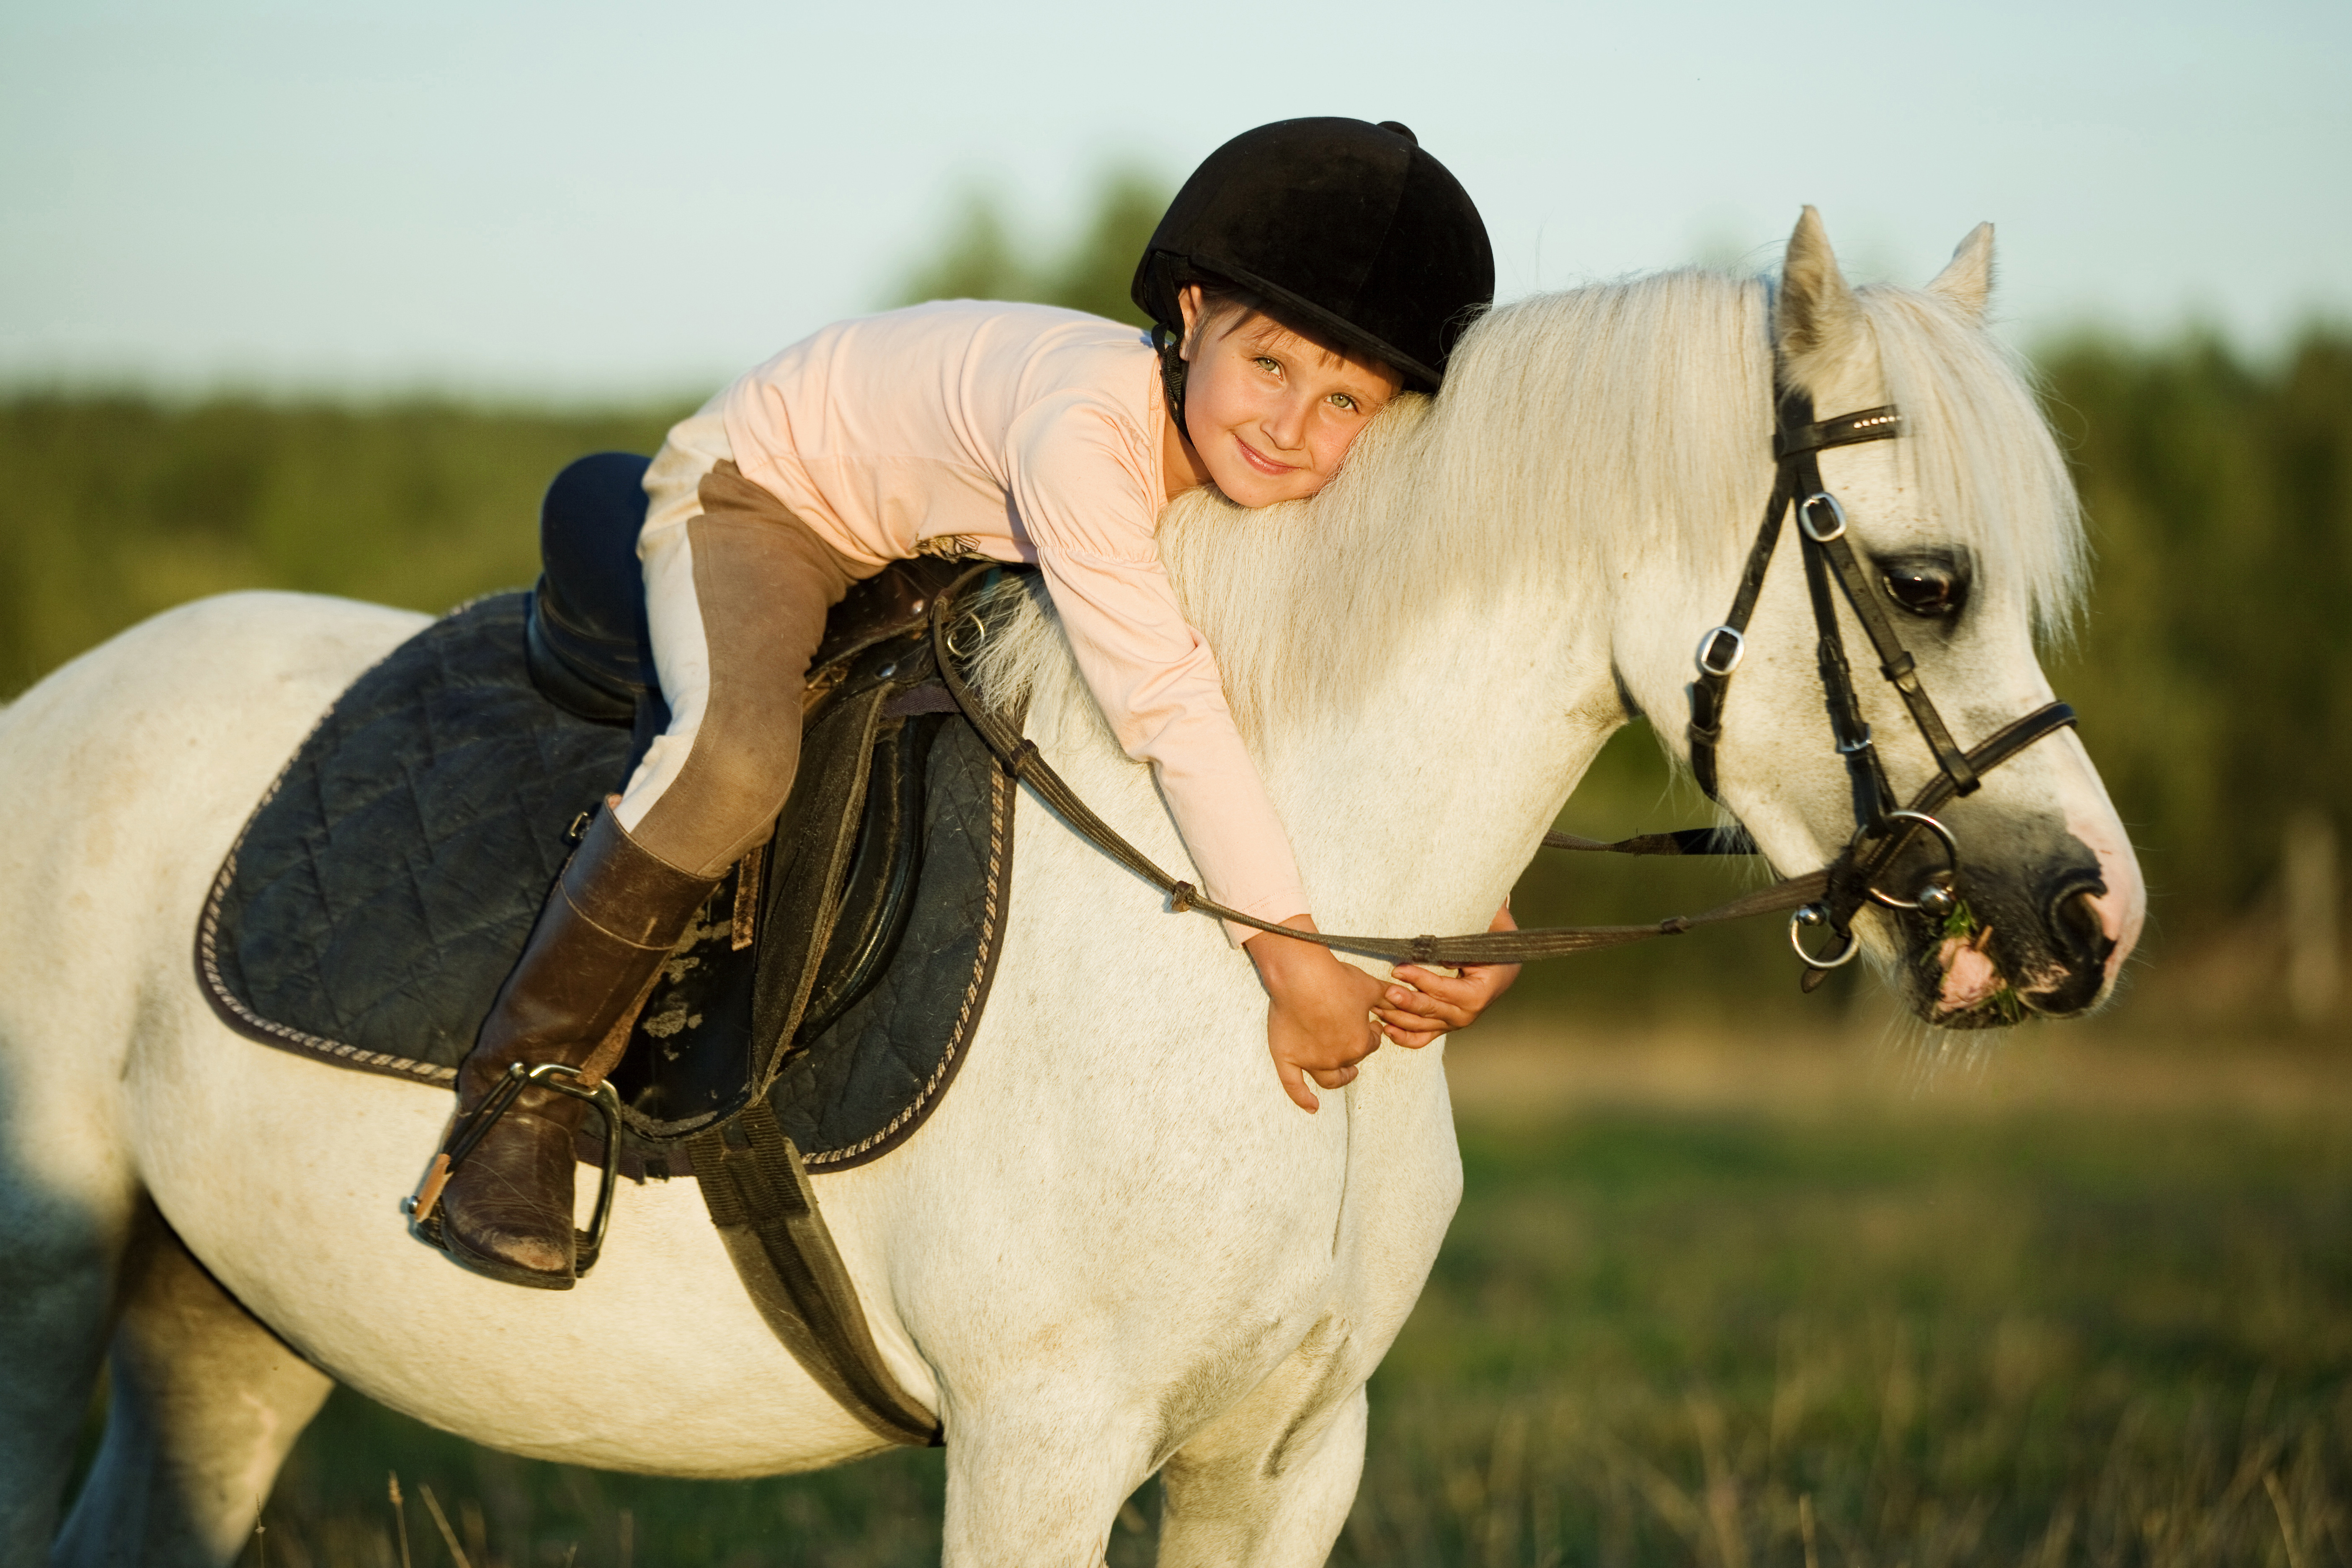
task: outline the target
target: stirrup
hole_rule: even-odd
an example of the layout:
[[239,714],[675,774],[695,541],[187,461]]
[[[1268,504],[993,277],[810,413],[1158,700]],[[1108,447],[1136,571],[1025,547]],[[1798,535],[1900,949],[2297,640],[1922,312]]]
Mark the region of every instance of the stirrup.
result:
[[515,1105],[524,1089],[536,1085],[584,1101],[604,1118],[605,1135],[598,1195],[588,1230],[575,1230],[575,1276],[584,1276],[597,1261],[608,1229],[615,1192],[622,1126],[620,1100],[608,1078],[589,1088],[580,1086],[581,1069],[560,1063],[524,1064],[517,1061],[473,1112],[460,1121],[442,1152],[437,1153],[415,1194],[402,1201],[402,1211],[410,1217],[415,1233],[435,1247],[447,1251],[442,1226],[441,1197],[449,1178],[499,1119]]

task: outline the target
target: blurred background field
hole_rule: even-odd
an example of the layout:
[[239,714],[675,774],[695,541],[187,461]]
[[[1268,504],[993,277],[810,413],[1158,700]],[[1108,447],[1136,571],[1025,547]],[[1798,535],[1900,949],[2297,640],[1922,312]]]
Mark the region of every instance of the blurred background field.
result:
[[[2259,358],[2210,337],[2049,340],[2034,354],[2088,505],[2098,572],[2087,615],[2047,663],[2136,837],[2152,889],[2152,929],[2120,1005],[2098,1022],[1939,1041],[1897,1025],[1854,971],[1801,999],[1777,928],[1713,934],[1535,969],[1487,1025],[1450,1046],[1468,1182],[1462,1212],[1420,1308],[1376,1382],[1366,1481],[1337,1560],[1362,1563],[2352,1564],[2352,1076],[2331,843],[2346,825],[2352,743],[2352,332],[2317,328]],[[431,402],[363,404],[19,394],[0,404],[0,697],[143,616],[202,594],[270,585],[437,609],[533,577],[537,493],[564,460],[605,447],[652,451],[678,405],[564,412]],[[892,1564],[937,1561],[939,1456],[900,1453],[835,1474],[719,1486],[594,1474],[491,1455],[340,1394],[298,1448],[246,1561],[377,1567],[403,1562],[386,1478],[397,1471],[415,1563]],[[1065,254],[1045,256],[979,200],[902,292],[1041,298],[1119,313],[1124,273],[1161,193],[1117,179]],[[1567,860],[1532,868],[1516,900],[1523,921],[1650,917],[1713,901],[1742,874],[1711,865]],[[1612,743],[1561,823],[1606,837],[1706,820],[1639,725]],[[1112,1535],[1113,1563],[1149,1561],[1155,1505],[1147,1487]]]
[[[1745,1037],[1713,1029],[1624,1031],[1522,1019],[1449,1046],[1466,1169],[1465,1203],[1422,1302],[1375,1382],[1365,1482],[1334,1561],[1352,1564],[1877,1564],[2313,1565],[2352,1563],[2352,1055],[2341,1042],[2145,1038],[2126,1030],[2028,1031],[1989,1058],[1930,1064],[1860,1013],[1827,1028]],[[567,1469],[487,1453],[339,1394],[289,1465],[247,1562],[385,1568],[399,1561],[386,1475],[399,1471],[415,1563],[456,1562],[419,1494],[429,1487],[467,1562],[482,1564],[900,1565],[937,1562],[940,1456],[901,1451],[844,1471],[740,1484],[659,1481]],[[1110,1539],[1116,1568],[1150,1562],[1157,1500],[1147,1485]]]

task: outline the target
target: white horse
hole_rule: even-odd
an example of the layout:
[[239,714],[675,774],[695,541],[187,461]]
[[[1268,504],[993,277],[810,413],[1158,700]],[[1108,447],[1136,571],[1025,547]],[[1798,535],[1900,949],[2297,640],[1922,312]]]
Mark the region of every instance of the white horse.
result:
[[[335,695],[423,623],[414,615],[321,598],[248,594],[184,606],[58,670],[0,716],[0,1557],[7,1563],[227,1563],[331,1381],[486,1446],[570,1463],[695,1477],[745,1477],[836,1464],[878,1447],[798,1368],[752,1310],[688,1181],[625,1188],[604,1261],[571,1293],[517,1290],[468,1273],[409,1237],[399,1205],[442,1137],[448,1094],[268,1049],[226,1029],[199,994],[190,952],[206,887],[257,797]],[[1211,639],[1328,930],[1475,930],[1501,900],[1592,755],[1638,710],[1676,746],[1692,647],[1721,617],[1771,478],[1772,342],[1823,415],[1899,402],[1908,436],[1822,456],[1868,560],[1946,573],[1965,606],[1904,626],[1963,745],[2048,700],[2032,638],[2070,605],[2081,556],[2072,487],[2024,381],[1981,329],[1991,241],[1980,228],[1925,291],[1848,289],[1809,209],[1774,285],[1689,270],[1539,298],[1494,310],[1467,337],[1441,399],[1400,399],[1321,499],[1258,514],[1189,500],[1161,532],[1188,609]],[[1370,1375],[1413,1305],[1461,1189],[1440,1047],[1382,1050],[1311,1117],[1281,1095],[1264,1047],[1264,1001],[1244,956],[1024,801],[1009,928],[992,1007],[952,1094],[903,1150],[814,1184],[887,1363],[949,1434],[944,1558],[951,1564],[1097,1564],[1121,1500],[1155,1470],[1164,1477],[1163,1563],[1310,1564],[1325,1558],[1357,1489]],[[2030,1006],[2079,1012],[2105,995],[2142,919],[2138,870],[2090,762],[2070,731],[2039,743],[1949,810],[1995,962]],[[1849,836],[1848,786],[1827,736],[1801,572],[1784,559],[1756,613],[1720,757],[1724,800],[1782,869],[1822,865]],[[1030,684],[1029,733],[1110,823],[1167,865],[1182,852],[1149,779],[1111,743],[1045,610],[1033,605],[995,649],[992,679]],[[1933,930],[1874,915],[1865,941],[1924,1015],[1956,1008]],[[69,1518],[57,1524],[75,1433],[110,1348],[112,1399],[101,1455]],[[1864,699],[1901,793],[1929,776],[1927,755],[1875,679]]]

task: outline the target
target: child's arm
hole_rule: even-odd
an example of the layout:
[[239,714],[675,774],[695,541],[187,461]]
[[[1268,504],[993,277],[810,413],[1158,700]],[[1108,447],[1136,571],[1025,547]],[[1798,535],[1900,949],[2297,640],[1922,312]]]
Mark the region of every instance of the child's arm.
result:
[[[1413,964],[1395,969],[1393,981],[1374,1010],[1389,1039],[1401,1046],[1417,1049],[1441,1036],[1469,1027],[1490,1004],[1517,980],[1521,966],[1515,964],[1464,965],[1457,979]],[[1507,902],[1487,928],[1493,932],[1517,930]]]
[[[1370,1016],[1381,998],[1382,983],[1336,958],[1328,949],[1263,932],[1243,944],[1257,968],[1269,998],[1267,1041],[1285,1090],[1301,1109],[1313,1113],[1320,1106],[1307,1079],[1326,1089],[1341,1089],[1357,1076],[1356,1064],[1377,1050],[1381,1036]],[[1297,915],[1282,923],[1307,931],[1317,930],[1310,916]]]

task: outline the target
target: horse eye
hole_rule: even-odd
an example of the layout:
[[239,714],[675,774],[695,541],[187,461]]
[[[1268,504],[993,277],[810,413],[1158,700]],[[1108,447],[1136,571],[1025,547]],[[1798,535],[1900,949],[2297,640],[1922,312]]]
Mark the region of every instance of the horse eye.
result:
[[1887,566],[1881,579],[1887,595],[1904,609],[1921,617],[1940,618],[1957,615],[1964,604],[1966,584],[1963,575],[1945,565],[1923,563],[1905,563]]

